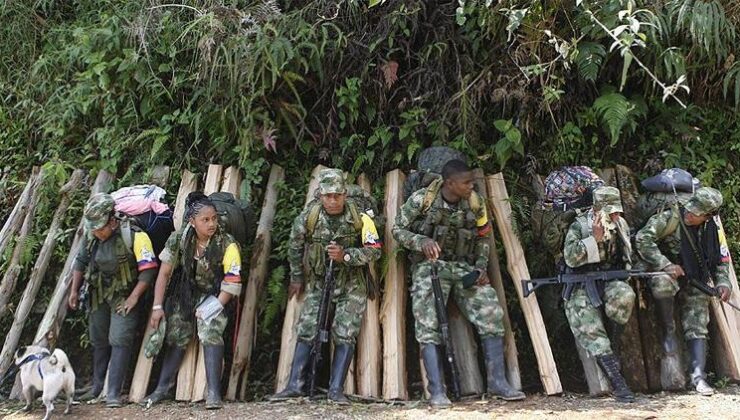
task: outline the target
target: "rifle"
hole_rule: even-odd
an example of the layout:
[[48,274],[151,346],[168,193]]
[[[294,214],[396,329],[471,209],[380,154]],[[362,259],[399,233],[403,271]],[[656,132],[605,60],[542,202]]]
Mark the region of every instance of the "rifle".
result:
[[603,271],[598,271],[579,273],[566,273],[560,274],[555,277],[532,279],[521,279],[523,296],[526,298],[538,288],[546,285],[565,284],[562,294],[563,299],[568,299],[577,284],[584,284],[587,295],[591,304],[595,307],[600,307],[603,303],[596,282],[603,281],[608,281],[618,279],[626,279],[630,277],[653,277],[666,274],[665,272],[645,272],[637,270],[607,270]]
[[454,349],[449,329],[446,304],[437,271],[437,264],[433,261],[432,266],[431,278],[435,307],[440,331],[445,349],[445,356],[450,366],[452,393],[455,400],[459,400],[461,396],[459,377],[459,373],[456,366]]
[[330,259],[328,267],[325,273],[322,295],[317,318],[317,332],[312,341],[310,357],[311,362],[309,396],[313,397],[315,393],[317,371],[321,356],[323,343],[329,342],[329,308],[334,290],[335,286],[335,281],[333,271],[333,260]]

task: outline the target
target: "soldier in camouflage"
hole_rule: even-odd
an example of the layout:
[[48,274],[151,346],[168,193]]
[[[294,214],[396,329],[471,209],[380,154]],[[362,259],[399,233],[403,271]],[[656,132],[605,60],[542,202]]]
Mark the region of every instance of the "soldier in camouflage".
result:
[[[411,253],[412,265],[412,307],[415,320],[416,338],[420,345],[428,382],[428,389],[431,395],[430,402],[433,407],[444,407],[450,405],[442,378],[442,362],[438,350],[441,340],[435,308],[431,279],[432,264],[437,264],[439,277],[445,301],[452,293],[460,310],[479,332],[486,362],[488,392],[507,400],[525,399],[524,394],[511,387],[505,377],[503,349],[503,312],[494,289],[490,285],[486,275],[492,227],[488,219],[485,203],[478,194],[473,191],[473,174],[467,164],[459,160],[450,160],[442,169],[442,179],[433,182],[427,187],[413,193],[400,210],[393,228],[394,238]],[[477,283],[468,288],[463,287],[461,277],[477,271]]]
[[109,372],[106,404],[113,409],[122,405],[120,393],[131,355],[131,345],[134,340],[140,311],[137,303],[156,276],[158,265],[149,236],[144,232],[133,229],[122,230],[119,221],[114,215],[115,202],[111,194],[99,193],[90,198],[84,210],[84,233],[79,252],[73,265],[73,281],[68,303],[71,309],[76,309],[79,302],[79,290],[84,277],[90,289],[89,335],[93,348],[93,387],[81,399],[96,399],[104,388],[105,376]]
[[[629,269],[631,264],[631,247],[627,222],[620,216],[623,211],[619,190],[613,187],[600,187],[593,191],[593,207],[583,214],[578,216],[570,226],[565,239],[563,255],[567,266],[567,271],[575,273],[592,271]],[[566,298],[565,313],[577,343],[595,357],[598,363],[609,379],[616,399],[623,402],[633,402],[634,397],[620,372],[620,364],[611,347],[610,341],[602,320],[600,310],[592,305],[584,288],[580,287],[575,290]],[[611,280],[604,286],[603,295],[605,313],[610,320],[614,333],[612,337],[617,339],[630,317],[635,302],[635,294],[630,286],[623,280]]]
[[[730,299],[731,285],[729,278],[729,251],[724,233],[714,220],[722,204],[722,194],[717,190],[706,186],[698,189],[682,208],[677,206],[652,216],[636,236],[636,250],[650,270],[664,270],[668,275],[653,278],[649,284],[664,328],[664,360],[677,360],[678,343],[674,315],[674,298],[678,295],[683,295],[683,307],[681,313],[681,320],[690,355],[691,368],[690,373],[693,386],[701,395],[712,395],[714,391],[706,381],[705,367],[709,316],[709,298],[694,287],[679,285],[679,280],[684,277],[707,281],[693,250],[692,242],[705,260],[704,265],[708,268],[724,302]],[[675,374],[662,373],[663,381],[674,388],[683,387],[682,372]]]
[[270,397],[274,401],[303,396],[303,372],[309,358],[311,342],[317,333],[317,321],[325,271],[329,260],[333,260],[334,274],[336,281],[332,300],[335,305],[332,334],[335,349],[331,371],[328,398],[336,403],[345,404],[350,402],[343,393],[344,382],[354,353],[355,341],[367,303],[367,267],[370,262],[380,259],[381,243],[371,214],[362,209],[357,210],[354,203],[346,199],[347,190],[341,169],[323,169],[319,175],[319,201],[309,204],[293,222],[288,256],[291,270],[289,297],[302,293],[305,285],[307,293],[297,327],[297,341],[288,384],[284,390]]
[[[223,309],[233,297],[238,297],[241,292],[241,256],[239,246],[232,236],[221,230],[215,205],[201,192],[190,193],[187,199],[185,218],[189,221],[181,231],[172,233],[160,255],[162,266],[155,287],[154,302],[149,326],[156,329],[164,318],[166,308],[167,322],[165,337],[169,349],[164,359],[158,385],[154,392],[145,398],[145,403],[150,405],[164,399],[173,387],[175,378],[187,346],[195,331],[203,348],[208,390],[206,401],[206,409],[217,409],[222,407],[220,386],[224,349],[223,335],[228,319]],[[207,306],[216,307],[215,315],[204,318]],[[168,289],[167,284],[174,271],[172,284]]]

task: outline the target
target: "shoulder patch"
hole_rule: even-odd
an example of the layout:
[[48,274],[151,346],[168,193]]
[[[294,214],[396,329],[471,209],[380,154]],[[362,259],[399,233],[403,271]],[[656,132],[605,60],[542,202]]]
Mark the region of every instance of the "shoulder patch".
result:
[[134,232],[133,251],[137,264],[138,271],[143,271],[149,269],[158,267],[158,263],[155,255],[153,251],[153,247],[150,238],[145,232]]

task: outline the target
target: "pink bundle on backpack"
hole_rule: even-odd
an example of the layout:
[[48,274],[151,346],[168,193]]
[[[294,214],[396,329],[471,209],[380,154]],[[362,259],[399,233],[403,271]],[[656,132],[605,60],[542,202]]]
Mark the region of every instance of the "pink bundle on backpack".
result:
[[165,196],[165,190],[155,185],[137,185],[119,189],[111,194],[115,201],[115,210],[133,216],[140,215],[152,211],[157,214],[161,214],[169,210],[169,206],[161,201]]
[[555,208],[565,209],[585,207],[591,205],[591,192],[595,189],[604,185],[604,181],[587,166],[564,166],[550,173],[544,182],[545,190],[545,204],[551,205]]

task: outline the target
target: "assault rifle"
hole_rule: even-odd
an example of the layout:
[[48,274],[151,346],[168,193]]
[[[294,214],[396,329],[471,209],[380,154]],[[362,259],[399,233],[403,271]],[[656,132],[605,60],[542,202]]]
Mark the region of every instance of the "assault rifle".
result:
[[455,400],[459,400],[461,396],[459,377],[459,373],[457,369],[454,350],[451,335],[449,329],[449,324],[447,314],[447,307],[442,290],[437,270],[437,264],[433,262],[432,264],[431,279],[436,313],[440,331],[445,349],[445,356],[450,366],[451,378],[451,382],[452,393]]
[[311,362],[309,396],[313,397],[315,393],[317,372],[322,352],[323,343],[329,342],[329,311],[335,286],[335,280],[333,272],[333,260],[330,259],[328,267],[325,273],[325,277],[322,294],[317,319],[317,332],[312,341],[310,355]]
[[560,274],[555,277],[532,279],[521,279],[523,296],[527,297],[538,288],[546,285],[565,284],[562,294],[563,299],[568,299],[576,285],[583,284],[590,302],[595,307],[599,307],[604,303],[601,299],[597,282],[609,281],[611,280],[622,279],[626,280],[630,277],[653,277],[666,274],[665,272],[645,272],[637,270],[607,270],[603,271],[598,271],[579,273],[566,273]]

